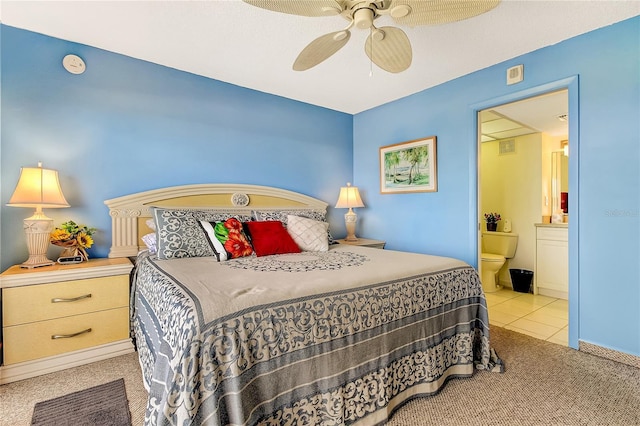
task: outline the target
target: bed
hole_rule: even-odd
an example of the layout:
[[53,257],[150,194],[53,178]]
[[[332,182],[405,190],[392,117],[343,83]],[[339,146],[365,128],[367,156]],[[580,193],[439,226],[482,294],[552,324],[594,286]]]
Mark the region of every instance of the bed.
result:
[[[437,393],[450,378],[472,376],[475,370],[502,371],[502,363],[490,346],[486,303],[478,275],[472,267],[457,259],[332,243],[326,220],[327,203],[305,195],[276,188],[252,185],[209,184],[181,186],[143,192],[105,201],[112,217],[112,246],[109,257],[135,257],[131,296],[132,330],[149,399],[144,421],[148,425],[274,425],[297,424],[333,425],[354,424],[370,425],[385,423],[395,410],[411,398]],[[255,252],[233,258],[221,259],[205,225],[240,224]],[[264,252],[261,229],[282,222],[302,250]],[[142,237],[156,235],[155,253],[150,252]],[[306,237],[313,227],[315,240],[299,242],[301,223]]]

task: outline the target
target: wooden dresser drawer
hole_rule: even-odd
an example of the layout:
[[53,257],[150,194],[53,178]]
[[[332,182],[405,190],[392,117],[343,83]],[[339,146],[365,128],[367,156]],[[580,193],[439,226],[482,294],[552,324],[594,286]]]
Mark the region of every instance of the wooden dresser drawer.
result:
[[[91,347],[129,338],[129,307],[120,308],[44,321],[7,327],[3,328],[4,352],[4,362],[8,365]],[[75,337],[59,337],[72,335],[78,333]],[[88,332],[82,332],[89,329],[92,329]]]
[[64,317],[115,308],[129,306],[128,294],[129,280],[128,274],[111,276],[72,281],[7,288],[3,289],[3,323],[4,327]]
[[0,274],[0,289],[2,293],[2,338],[3,363],[0,367],[0,385],[131,352],[134,350],[129,334],[129,275],[133,266],[128,258],[96,258],[77,264],[62,265],[58,264],[30,269],[15,264]]

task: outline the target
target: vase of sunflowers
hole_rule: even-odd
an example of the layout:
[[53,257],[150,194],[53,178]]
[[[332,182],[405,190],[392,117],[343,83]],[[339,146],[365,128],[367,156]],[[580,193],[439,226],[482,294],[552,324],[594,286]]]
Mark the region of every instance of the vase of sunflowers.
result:
[[73,221],[68,221],[53,230],[50,235],[50,242],[54,245],[64,248],[59,257],[73,257],[80,256],[84,262],[89,259],[86,250],[93,245],[92,235],[96,232],[96,228],[90,228],[85,225],[78,225]]

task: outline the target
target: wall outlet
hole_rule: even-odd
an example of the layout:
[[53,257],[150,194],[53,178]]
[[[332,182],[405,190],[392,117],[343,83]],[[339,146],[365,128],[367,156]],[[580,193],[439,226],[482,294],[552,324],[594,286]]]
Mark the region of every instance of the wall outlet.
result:
[[504,222],[503,228],[503,232],[511,232],[512,228],[511,227],[511,223],[510,219],[505,219]]

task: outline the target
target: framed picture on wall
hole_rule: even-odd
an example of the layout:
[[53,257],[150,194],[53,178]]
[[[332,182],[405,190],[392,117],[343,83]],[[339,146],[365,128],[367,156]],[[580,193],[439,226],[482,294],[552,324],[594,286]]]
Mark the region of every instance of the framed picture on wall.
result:
[[380,163],[380,190],[381,194],[396,193],[427,192],[437,192],[436,136],[379,147]]

